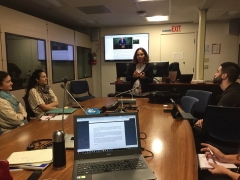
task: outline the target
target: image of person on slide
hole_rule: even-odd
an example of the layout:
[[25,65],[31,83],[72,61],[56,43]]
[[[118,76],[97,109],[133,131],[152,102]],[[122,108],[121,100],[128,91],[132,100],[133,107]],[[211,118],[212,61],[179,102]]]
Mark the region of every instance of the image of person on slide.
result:
[[118,43],[120,44],[118,45],[122,48],[125,48],[126,42],[126,40],[122,37],[121,37]]

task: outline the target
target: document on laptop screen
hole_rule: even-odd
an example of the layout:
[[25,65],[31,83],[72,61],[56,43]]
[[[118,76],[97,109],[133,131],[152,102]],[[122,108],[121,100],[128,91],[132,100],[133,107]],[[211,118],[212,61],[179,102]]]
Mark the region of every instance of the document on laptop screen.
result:
[[110,151],[115,149],[132,148],[138,148],[138,143],[136,123],[136,115],[128,115],[126,116],[111,116],[101,117],[79,118],[77,119],[78,139],[78,146],[77,152],[88,153],[89,151],[92,152]]

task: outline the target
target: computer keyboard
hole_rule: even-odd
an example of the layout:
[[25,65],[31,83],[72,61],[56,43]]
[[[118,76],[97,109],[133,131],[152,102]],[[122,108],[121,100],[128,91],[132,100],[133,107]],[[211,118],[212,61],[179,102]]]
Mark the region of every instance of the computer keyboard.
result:
[[119,171],[137,169],[143,169],[147,168],[147,167],[144,161],[143,161],[139,158],[136,158],[132,159],[122,160],[110,161],[102,162],[90,163],[78,164],[78,168],[77,173],[78,176],[89,174],[93,174],[107,172]]
[[182,112],[180,113],[183,119],[186,119],[191,120],[195,119],[192,115],[191,113]]

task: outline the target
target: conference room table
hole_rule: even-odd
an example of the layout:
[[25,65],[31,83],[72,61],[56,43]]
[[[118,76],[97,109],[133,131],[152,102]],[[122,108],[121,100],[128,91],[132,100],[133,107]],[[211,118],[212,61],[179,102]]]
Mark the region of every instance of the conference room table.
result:
[[[147,137],[145,140],[141,140],[141,146],[154,153],[154,158],[146,158],[146,161],[154,172],[158,180],[197,180],[197,169],[198,165],[193,136],[191,128],[188,120],[174,120],[170,113],[163,112],[163,104],[149,104],[147,98],[140,98],[136,100],[136,106],[138,106],[139,114],[140,131],[146,133]],[[62,121],[43,121],[37,120],[31,120],[28,124],[1,135],[0,140],[1,147],[0,152],[0,160],[5,160],[10,156],[12,152],[25,151],[30,142],[35,140],[42,139],[52,138],[52,133],[56,130],[62,130]],[[52,165],[45,169],[39,179],[42,180],[69,180],[72,178],[72,174],[74,157],[74,149],[66,149],[66,167],[60,171],[53,170]],[[84,109],[89,108],[100,108],[105,105],[113,103],[116,99],[107,97],[109,98],[96,98],[85,101],[80,104],[84,106]],[[79,108],[74,113],[70,114],[64,122],[64,129],[66,133],[73,134],[73,115],[84,114],[84,112]],[[27,179],[33,171],[29,170],[23,170],[21,171],[11,171],[14,180],[20,180]],[[144,150],[142,154],[146,156],[151,155],[150,153]]]

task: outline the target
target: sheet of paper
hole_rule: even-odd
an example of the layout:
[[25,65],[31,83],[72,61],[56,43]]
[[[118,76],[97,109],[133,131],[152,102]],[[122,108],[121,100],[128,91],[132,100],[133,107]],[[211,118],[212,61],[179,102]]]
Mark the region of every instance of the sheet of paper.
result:
[[44,162],[51,162],[52,160],[52,149],[41,149],[41,150],[23,151],[17,152],[13,152],[7,160],[8,160],[10,165],[17,164],[37,163]]
[[[208,162],[212,162],[213,164],[213,160],[211,159],[207,160],[205,154],[198,154],[199,165],[201,169],[207,169],[214,168],[208,164]],[[216,161],[217,164],[225,167],[226,168],[230,169],[234,169],[238,168],[233,164],[225,163],[223,163]]]
[[[57,120],[62,120],[62,115],[57,115],[53,117],[51,116],[43,116],[40,118],[42,121],[46,121]],[[64,115],[64,121],[68,116],[69,115]]]

